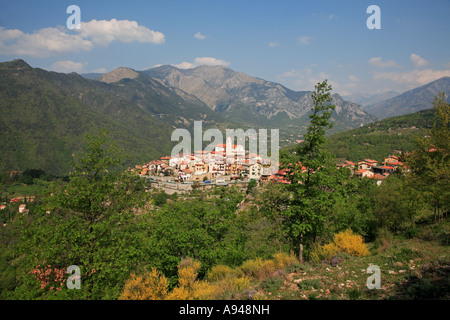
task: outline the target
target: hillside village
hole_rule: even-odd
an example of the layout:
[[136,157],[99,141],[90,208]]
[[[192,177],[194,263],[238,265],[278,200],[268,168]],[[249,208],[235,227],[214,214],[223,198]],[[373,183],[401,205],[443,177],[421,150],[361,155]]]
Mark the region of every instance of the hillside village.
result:
[[[271,171],[271,160],[254,153],[246,154],[244,145],[228,144],[229,148],[227,151],[227,144],[216,144],[214,151],[196,151],[190,154],[181,154],[175,157],[165,156],[141,165],[136,165],[131,171],[154,182],[166,182],[188,184],[199,182],[210,184],[226,185],[230,182],[269,181],[287,184],[291,183],[287,176],[289,173],[287,169],[280,169],[275,172]],[[403,165],[398,156],[390,155],[380,165],[377,160],[365,159],[356,163],[346,160],[342,163],[336,164],[337,168],[349,168],[353,174],[361,178],[369,178],[374,180],[377,185],[381,184],[384,179]],[[303,166],[301,170],[307,170]]]

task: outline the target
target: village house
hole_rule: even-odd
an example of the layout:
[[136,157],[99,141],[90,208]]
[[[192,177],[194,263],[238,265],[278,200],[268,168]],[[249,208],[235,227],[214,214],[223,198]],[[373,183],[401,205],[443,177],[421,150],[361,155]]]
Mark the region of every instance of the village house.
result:
[[378,161],[370,159],[366,159],[362,161],[359,161],[358,164],[358,168],[364,170],[370,170],[372,167],[377,165]]
[[181,169],[179,172],[178,176],[180,181],[187,181],[191,179],[193,171],[189,169]]
[[382,174],[380,175],[390,174],[394,172],[395,170],[395,168],[390,166],[374,166],[373,165],[372,170],[375,174]]
[[362,178],[366,178],[364,177],[370,178],[375,174],[372,171],[363,169],[358,169],[360,170],[355,171],[354,174],[359,177]]
[[194,164],[194,175],[200,175],[207,174],[208,172],[208,164],[207,164],[203,162],[198,162]]
[[378,186],[383,182],[383,180],[387,178],[387,176],[382,174],[375,174],[371,177],[369,178],[373,179]]

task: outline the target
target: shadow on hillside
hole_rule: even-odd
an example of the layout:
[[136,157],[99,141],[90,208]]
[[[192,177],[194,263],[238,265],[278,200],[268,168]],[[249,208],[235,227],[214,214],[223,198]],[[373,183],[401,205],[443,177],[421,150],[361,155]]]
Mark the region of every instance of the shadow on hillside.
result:
[[430,264],[423,265],[417,275],[409,276],[406,281],[399,284],[396,295],[391,298],[393,299],[400,300],[450,300],[450,266],[449,261],[440,261]]

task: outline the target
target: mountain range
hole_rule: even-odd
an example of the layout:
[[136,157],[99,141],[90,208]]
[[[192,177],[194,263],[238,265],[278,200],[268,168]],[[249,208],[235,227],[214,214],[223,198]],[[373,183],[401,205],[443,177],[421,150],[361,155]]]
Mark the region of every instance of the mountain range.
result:
[[450,103],[450,77],[443,77],[420,87],[410,90],[391,98],[366,107],[364,110],[380,119],[384,119],[390,117],[414,113],[418,111],[433,108],[434,97],[442,92],[446,92],[446,101]]
[[384,91],[386,92],[381,92],[372,94],[357,92],[359,93],[354,93],[350,95],[344,96],[342,97],[346,100],[354,102],[360,105],[364,108],[365,108],[380,102],[397,96],[401,94],[400,93],[395,91]]
[[172,89],[162,85],[157,81],[140,74],[130,85],[130,80],[125,78],[110,84],[95,80],[86,79],[75,73],[67,74],[53,72],[31,67],[22,60],[15,60],[10,62],[0,63],[0,111],[2,115],[0,119],[0,152],[0,170],[39,168],[47,172],[61,175],[68,172],[74,154],[83,149],[84,134],[96,135],[103,129],[108,130],[110,138],[130,157],[130,164],[170,154],[173,145],[170,139],[173,128],[178,121],[186,127],[185,122],[192,122],[202,116],[206,122],[220,122],[222,118],[193,96],[185,100]]
[[[303,132],[309,120],[308,115],[313,105],[310,91],[293,91],[280,84],[258,78],[220,66],[201,66],[190,69],[179,69],[173,66],[165,65],[143,71],[143,73],[160,80],[164,84],[170,87],[178,88],[197,97],[213,110],[227,118],[235,122],[250,126],[283,127],[290,127],[289,131]],[[336,125],[336,130],[353,128],[375,120],[375,118],[364,111],[360,106],[355,103],[344,100],[339,94],[333,93],[333,103],[337,106],[332,115],[332,120]]]
[[[83,149],[85,143],[84,134],[97,134],[102,129],[108,129],[110,138],[129,156],[129,165],[151,160],[170,153],[175,142],[170,141],[174,128],[185,128],[192,131],[194,121],[203,121],[203,129],[216,128],[222,131],[227,128],[253,128],[280,129],[280,146],[287,146],[302,138],[309,121],[308,116],[312,107],[311,91],[293,91],[279,84],[258,78],[220,66],[201,66],[191,69],[180,69],[167,65],[140,71],[125,67],[118,68],[108,73],[83,75],[59,73],[31,67],[25,61],[19,59],[0,63],[0,151],[0,170],[23,170],[29,168],[38,168],[54,174],[66,174],[70,169],[73,156]],[[333,93],[333,103],[337,106],[331,117],[335,125],[330,133],[357,127],[375,121],[376,117],[370,114],[358,104],[346,100],[337,93]]]

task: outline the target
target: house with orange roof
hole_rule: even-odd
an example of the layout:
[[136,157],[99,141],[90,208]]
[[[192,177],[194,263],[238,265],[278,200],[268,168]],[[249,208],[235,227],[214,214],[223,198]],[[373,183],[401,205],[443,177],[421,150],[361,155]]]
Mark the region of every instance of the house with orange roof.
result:
[[375,181],[378,186],[383,182],[383,180],[387,178],[387,176],[382,174],[375,174],[370,178],[373,179]]

